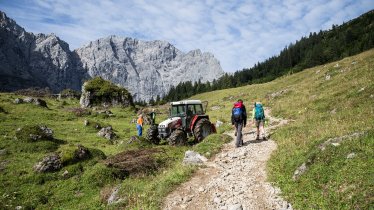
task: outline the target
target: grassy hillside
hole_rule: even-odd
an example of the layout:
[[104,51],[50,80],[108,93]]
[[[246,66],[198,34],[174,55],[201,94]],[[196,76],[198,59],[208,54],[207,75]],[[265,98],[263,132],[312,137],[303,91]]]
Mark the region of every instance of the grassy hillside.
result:
[[[266,107],[271,108],[272,115],[291,120],[288,125],[278,130],[272,137],[278,144],[278,149],[272,156],[268,166],[270,180],[282,189],[285,197],[293,204],[296,209],[370,209],[374,208],[374,103],[374,49],[358,55],[325,65],[319,66],[294,74],[282,77],[268,83],[212,92],[193,97],[207,99],[210,103],[210,107],[215,106],[221,107],[220,111],[211,111],[214,118],[223,121],[229,121],[228,114],[234,101],[240,98],[244,100],[247,107],[252,107],[253,102],[262,101]],[[365,132],[362,136],[341,142],[338,146],[328,146],[323,151],[319,149],[319,145],[331,138],[354,135],[360,132]],[[308,170],[295,181],[292,178],[295,170],[304,163],[308,166]],[[350,153],[354,158],[346,158]]]
[[[137,116],[134,108],[111,108],[110,110],[115,115],[109,116],[94,109],[83,110],[79,108],[79,101],[75,99],[66,99],[60,100],[45,98],[48,108],[40,107],[30,103],[15,104],[14,99],[26,97],[7,93],[0,93],[0,209],[15,209],[16,206],[20,206],[24,209],[101,209],[106,208],[135,209],[139,208],[152,209],[157,209],[163,196],[171,190],[177,184],[187,179],[194,170],[194,167],[186,167],[181,164],[185,151],[192,147],[199,152],[217,152],[218,147],[229,140],[228,136],[216,134],[209,137],[206,142],[194,146],[176,147],[171,147],[167,145],[152,145],[142,138],[129,143],[131,136],[136,136],[135,124],[129,122]],[[133,151],[134,158],[132,164],[140,168],[134,174],[106,166],[105,161],[124,151]],[[63,167],[56,172],[38,173],[32,167],[47,155],[53,153],[60,154]],[[30,140],[29,135],[32,129],[42,124],[53,130],[54,139]],[[118,136],[116,140],[110,141],[97,135],[99,130],[95,128],[96,122],[103,127],[111,125]],[[81,160],[77,159],[75,153],[78,144],[88,148],[91,157]],[[116,204],[107,206],[107,200],[115,187],[120,187],[119,194],[122,199]],[[152,164],[149,168],[144,161],[135,159],[138,150],[149,155],[147,161]],[[166,117],[167,107],[156,108],[158,113],[156,121],[161,121]],[[83,125],[85,120],[91,123],[87,126]]]
[[[111,108],[114,115],[110,117],[103,114],[97,114],[97,110],[89,109],[90,113],[80,113],[78,100],[63,99],[65,100],[46,99],[49,109],[39,107],[32,104],[13,104],[14,99],[21,96],[0,92],[0,209],[13,209],[17,206],[21,206],[25,209],[48,209],[52,208],[69,209],[158,209],[163,197],[178,184],[187,179],[196,168],[184,166],[180,163],[186,150],[191,148],[205,154],[217,152],[222,144],[230,140],[227,136],[218,134],[210,136],[199,145],[180,147],[170,147],[166,145],[153,146],[143,140],[129,143],[130,137],[136,134],[135,125],[129,122],[136,116],[134,108]],[[285,197],[298,209],[373,209],[374,175],[374,68],[374,49],[359,55],[283,77],[268,83],[218,91],[196,95],[193,99],[209,100],[208,112],[213,122],[217,120],[225,122],[219,133],[231,128],[229,124],[232,104],[238,99],[243,99],[249,111],[254,101],[262,101],[267,108],[271,108],[273,115],[290,120],[289,124],[276,131],[271,137],[278,143],[278,149],[273,155],[268,166],[270,180],[282,189]],[[136,174],[124,174],[113,168],[108,168],[105,164],[106,160],[123,151],[139,150],[159,151],[152,159],[158,164],[157,168]],[[24,129],[36,124],[43,124],[54,130],[54,139],[35,142],[24,141],[17,131],[19,127]],[[63,168],[56,172],[40,173],[34,171],[32,167],[46,155],[52,153],[62,154],[64,158]],[[119,137],[112,142],[98,136],[93,121],[105,125],[111,125]],[[331,138],[354,134],[361,132],[365,133],[357,138],[340,142],[337,146],[327,146],[325,150],[320,150],[319,145]],[[90,149],[92,157],[81,161],[75,161],[73,152],[78,143]],[[122,199],[119,203],[108,206],[106,200],[116,186],[120,186],[119,194]],[[292,178],[295,170],[304,163],[308,166],[308,170],[296,180]],[[165,114],[156,116],[158,122],[164,118]],[[92,123],[88,126],[83,125],[85,118]],[[159,111],[166,113],[166,107],[159,107]]]

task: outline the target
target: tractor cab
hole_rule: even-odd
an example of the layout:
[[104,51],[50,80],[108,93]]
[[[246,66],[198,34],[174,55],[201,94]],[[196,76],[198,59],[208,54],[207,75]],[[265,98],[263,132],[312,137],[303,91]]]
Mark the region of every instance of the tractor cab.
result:
[[190,100],[186,101],[172,102],[171,104],[170,115],[169,113],[170,118],[175,117],[180,117],[182,121],[182,127],[187,130],[190,129],[191,122],[197,114],[198,115],[203,115],[204,113],[203,107],[201,101],[197,100]]
[[201,141],[207,136],[212,133],[216,132],[214,125],[209,121],[209,116],[205,114],[201,100],[185,100],[183,101],[171,102],[169,110],[169,117],[158,125],[151,126],[147,132],[147,139],[157,144],[161,139],[166,139],[172,145],[181,145],[185,144],[187,140],[187,136],[193,136],[197,142]]

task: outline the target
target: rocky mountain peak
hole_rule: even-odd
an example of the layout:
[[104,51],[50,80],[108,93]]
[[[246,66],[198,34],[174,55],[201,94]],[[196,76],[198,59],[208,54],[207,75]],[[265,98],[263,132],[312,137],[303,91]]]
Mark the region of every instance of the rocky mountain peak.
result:
[[68,88],[78,90],[87,78],[99,76],[129,90],[135,101],[148,101],[165,95],[171,87],[186,81],[196,82],[200,80],[204,82],[216,79],[224,73],[217,59],[210,53],[202,52],[198,49],[185,53],[179,50],[167,41],[156,40],[152,41],[144,41],[132,38],[113,35],[90,42],[74,51],[70,51],[69,45],[54,34],[36,34],[28,33],[13,20],[7,17],[5,13],[0,11],[0,39],[5,41],[0,43],[0,90],[8,91],[31,87],[48,87],[55,92]]

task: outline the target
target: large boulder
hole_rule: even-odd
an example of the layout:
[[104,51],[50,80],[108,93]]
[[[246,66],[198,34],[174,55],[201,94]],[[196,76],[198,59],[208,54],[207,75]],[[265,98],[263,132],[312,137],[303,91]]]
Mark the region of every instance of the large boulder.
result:
[[109,127],[105,127],[100,130],[97,134],[99,136],[106,138],[106,139],[111,140],[117,137],[116,136],[116,135],[113,130],[111,126],[107,126]]
[[85,108],[93,106],[101,106],[105,107],[114,106],[122,106],[126,107],[129,106],[133,106],[133,102],[131,94],[125,89],[113,84],[110,82],[103,79],[99,77],[97,77],[84,83],[82,87],[82,92],[80,100],[80,104],[82,108]]
[[43,160],[39,162],[33,167],[35,171],[40,172],[51,172],[56,171],[62,168],[62,165],[60,156],[57,154],[52,154],[43,158]]

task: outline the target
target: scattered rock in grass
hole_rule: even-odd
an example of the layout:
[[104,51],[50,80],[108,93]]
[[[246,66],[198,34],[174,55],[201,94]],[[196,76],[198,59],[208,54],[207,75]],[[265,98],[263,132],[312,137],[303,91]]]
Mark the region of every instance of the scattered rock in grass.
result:
[[25,126],[17,129],[16,132],[16,138],[20,140],[31,142],[33,142],[41,140],[52,140],[53,138],[53,130],[44,125],[27,125]]
[[80,160],[86,159],[90,157],[91,157],[91,155],[89,149],[79,144],[78,144],[77,148],[78,147],[76,151],[75,149],[75,158],[79,159]]
[[283,89],[285,90],[281,90],[267,95],[266,97],[269,99],[273,99],[281,96],[289,92],[289,89]]
[[43,160],[39,162],[33,167],[35,171],[40,172],[51,172],[56,171],[62,168],[62,165],[60,156],[57,154],[52,154],[43,158]]
[[354,65],[358,62],[354,61],[351,61],[353,62],[350,64]]
[[114,116],[114,114],[109,110],[105,110],[103,111],[97,111],[97,114],[101,114],[105,115],[109,117]]
[[362,87],[359,91],[358,89],[358,93],[359,93],[365,90],[365,87]]
[[325,80],[327,81],[331,79],[331,75],[327,74],[325,76]]
[[38,98],[27,97],[23,99],[20,98],[16,98],[14,101],[15,104],[28,103],[32,103],[38,106],[39,106],[43,107],[48,108],[46,101],[43,100]]
[[133,143],[135,141],[140,141],[140,139],[136,136],[131,136],[129,142],[128,140],[127,144]]
[[20,206],[16,206],[15,208],[16,210],[20,210],[24,207]]
[[328,145],[330,145],[339,146],[341,142],[345,141],[346,140],[358,138],[362,136],[366,135],[365,132],[356,132],[351,134],[339,137],[331,138],[327,140],[318,146],[321,151],[325,150]]
[[185,155],[183,161],[184,164],[195,165],[199,165],[204,164],[207,160],[208,159],[198,153],[190,150],[189,150],[185,152]]
[[46,101],[42,100],[43,99],[36,98],[35,100],[34,98],[34,103],[35,105],[43,107],[48,108]]
[[299,179],[300,176],[304,174],[307,170],[308,168],[306,163],[304,163],[296,169],[294,173],[292,178],[294,181]]
[[19,104],[23,103],[23,99],[19,98],[16,98],[14,101],[15,104]]
[[34,98],[30,97],[27,97],[22,100],[26,103],[33,103],[34,102]]
[[335,107],[334,109],[330,111],[330,114],[336,114],[337,110]]
[[217,120],[215,125],[217,128],[221,126],[222,124],[223,126],[223,122],[218,120]]
[[99,136],[106,138],[106,139],[111,140],[117,137],[116,136],[116,135],[113,130],[111,126],[107,126],[109,127],[105,127],[100,130],[97,134]]
[[0,172],[4,170],[9,162],[10,161],[0,161]]
[[88,126],[89,124],[89,122],[86,118],[84,121],[84,126]]
[[1,149],[0,152],[0,156],[5,155],[7,154],[7,150],[5,149]]
[[[333,138],[331,138],[319,145],[318,148],[322,151],[324,151],[328,145],[331,145],[336,147],[341,145],[342,142],[346,140],[358,138],[366,134],[364,133],[366,132],[357,132],[355,133],[339,137]],[[305,173],[308,169],[308,165],[312,164],[310,159],[309,159],[307,163],[304,163],[296,169],[294,173],[292,178],[294,181],[299,179],[300,176]],[[354,157],[355,155],[355,153],[350,153],[347,157],[347,159],[350,159]]]
[[357,155],[355,153],[351,153],[349,154],[348,154],[346,158],[348,159],[352,159]]
[[117,185],[119,186],[114,187],[107,201],[108,204],[112,204],[117,203],[120,199],[118,194],[121,187],[121,185]]
[[215,111],[213,110],[218,110],[222,108],[219,106],[213,106],[212,105],[211,110]]
[[333,66],[336,68],[340,67],[339,66],[339,63],[337,63]]
[[370,98],[374,98],[374,94],[372,94],[371,93]]
[[80,117],[84,116],[91,115],[91,114],[90,110],[89,110],[85,108],[82,108],[77,107],[73,108],[69,108],[66,110],[72,112],[75,116]]
[[62,174],[63,179],[64,178],[68,178],[69,177],[69,173],[68,170],[65,170]]

